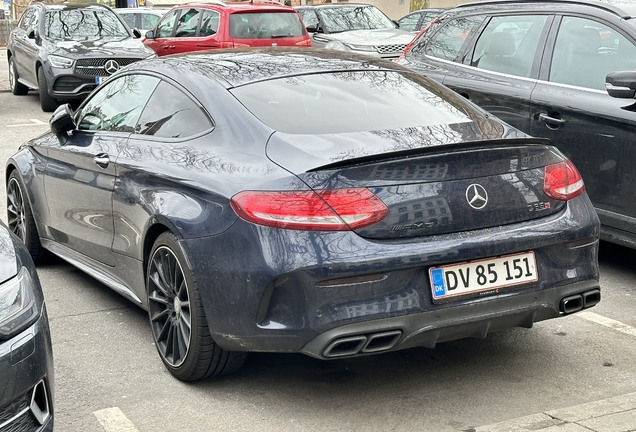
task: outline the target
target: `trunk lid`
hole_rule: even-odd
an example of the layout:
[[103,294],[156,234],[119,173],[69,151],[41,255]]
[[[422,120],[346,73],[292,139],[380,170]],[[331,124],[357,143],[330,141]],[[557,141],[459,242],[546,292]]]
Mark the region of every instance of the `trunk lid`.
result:
[[[356,230],[360,236],[372,239],[394,239],[443,234],[492,227],[534,219],[558,212],[566,202],[551,199],[543,192],[544,166],[564,161],[564,157],[544,140],[526,138],[485,141],[399,151],[360,157],[339,158],[333,163],[320,165],[318,154],[310,152],[299,162],[290,162],[301,155],[288,153],[284,156],[279,152],[283,148],[300,150],[294,146],[289,146],[291,137],[287,137],[285,146],[282,140],[269,140],[268,156],[288,170],[298,164],[308,169],[304,172],[295,172],[308,186],[315,190],[365,187],[378,197],[389,210],[388,216],[378,223]],[[336,135],[331,137],[332,146],[340,144]]]

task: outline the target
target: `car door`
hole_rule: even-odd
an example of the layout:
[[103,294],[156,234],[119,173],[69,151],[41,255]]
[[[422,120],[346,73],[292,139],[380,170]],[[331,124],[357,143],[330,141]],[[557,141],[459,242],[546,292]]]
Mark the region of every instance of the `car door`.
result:
[[606,74],[615,71],[636,69],[636,42],[633,29],[629,32],[618,17],[582,16],[558,16],[549,38],[539,80],[532,94],[531,134],[548,138],[575,163],[581,173],[586,185],[587,192],[596,208],[603,225],[626,231],[636,232],[636,201],[633,196],[636,183],[636,146],[633,141],[636,134],[636,106],[624,100],[610,97],[604,89]]
[[203,49],[203,48],[197,46],[200,41],[201,41],[197,33],[201,15],[201,10],[196,8],[183,8],[175,24],[174,36],[172,38],[168,38],[168,43],[170,44],[171,54],[174,54]]
[[443,84],[447,75],[453,71],[461,60],[460,55],[469,44],[473,34],[481,25],[485,17],[484,15],[454,18],[441,22],[434,22],[428,30],[415,41],[412,47],[398,62]]
[[553,16],[545,14],[517,14],[491,16],[466,53],[462,63],[450,72],[446,77],[444,84],[511,125],[527,133],[530,131],[530,98],[537,81],[542,53]]
[[[125,149],[121,152],[117,160],[117,171],[119,180],[114,191],[115,237],[113,249],[116,253],[138,259],[143,258],[143,232],[147,228],[150,218],[161,212],[165,217],[177,207],[184,217],[191,209],[187,196],[174,185],[183,183],[178,175],[166,175],[166,171],[187,169],[188,164],[195,163],[199,154],[206,152],[192,140],[212,130],[214,124],[206,112],[197,101],[177,84],[161,80],[141,115]],[[138,297],[143,298],[143,293],[137,293]]]
[[80,255],[110,266],[115,264],[111,250],[114,236],[112,196],[116,176],[115,161],[119,152],[124,148],[142,110],[160,79],[145,75],[129,75],[114,79],[98,89],[78,111],[76,116],[77,128],[69,135],[53,141],[48,149],[48,155],[44,177],[44,185],[50,216],[50,225],[46,228],[50,238]]
[[169,12],[161,19],[154,30],[154,37],[145,39],[144,44],[156,52],[160,56],[174,54],[175,47],[171,42],[174,38],[174,29],[180,9],[176,9]]

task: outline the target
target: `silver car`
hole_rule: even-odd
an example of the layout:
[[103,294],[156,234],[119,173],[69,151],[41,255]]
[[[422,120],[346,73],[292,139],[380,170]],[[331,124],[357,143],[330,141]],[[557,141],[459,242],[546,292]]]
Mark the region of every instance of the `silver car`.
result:
[[312,43],[314,47],[357,52],[383,58],[392,59],[399,57],[415,34],[399,29],[396,23],[389,18],[375,6],[364,4],[348,4],[327,4],[300,6],[296,8],[300,14],[307,29],[311,35]]
[[120,16],[129,27],[131,29],[137,28],[143,36],[148,31],[153,29],[156,24],[159,20],[169,9],[155,9],[143,7],[137,8],[118,8],[113,10]]

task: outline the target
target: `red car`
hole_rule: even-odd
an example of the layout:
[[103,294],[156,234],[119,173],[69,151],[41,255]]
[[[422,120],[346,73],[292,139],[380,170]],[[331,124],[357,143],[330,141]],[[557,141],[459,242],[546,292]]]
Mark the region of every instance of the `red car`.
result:
[[174,7],[159,21],[154,29],[146,34],[145,45],[155,51],[159,56],[199,50],[223,48],[267,46],[311,46],[311,41],[299,15],[293,8],[273,2],[261,3],[244,2],[226,3],[217,3],[185,4]]

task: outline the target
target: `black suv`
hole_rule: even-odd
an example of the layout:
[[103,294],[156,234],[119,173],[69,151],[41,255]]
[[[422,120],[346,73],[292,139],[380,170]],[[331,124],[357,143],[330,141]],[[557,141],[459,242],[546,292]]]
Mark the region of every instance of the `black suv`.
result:
[[560,0],[556,1],[490,1],[460,6],[443,14],[413,42],[399,62],[444,84],[506,122],[531,135],[548,138],[574,162],[582,174],[589,195],[602,221],[602,238],[631,247],[636,247],[636,122],[636,104],[613,98],[606,91],[606,76],[612,72],[636,69],[636,3]]
[[154,52],[145,47],[139,39],[139,32],[133,33],[111,8],[101,5],[53,5],[37,2],[31,4],[24,12],[16,29],[11,32],[7,48],[11,91],[16,95],[24,95],[31,89],[39,90],[40,100],[43,111],[53,111],[60,101],[82,100],[105,78],[123,66],[150,56],[155,56]]

